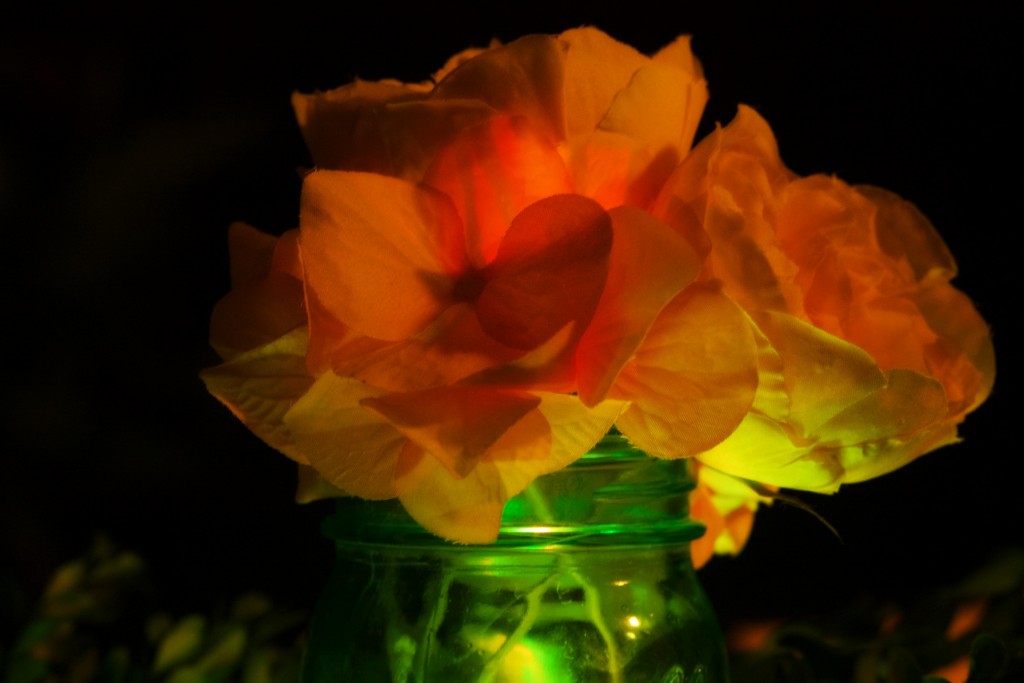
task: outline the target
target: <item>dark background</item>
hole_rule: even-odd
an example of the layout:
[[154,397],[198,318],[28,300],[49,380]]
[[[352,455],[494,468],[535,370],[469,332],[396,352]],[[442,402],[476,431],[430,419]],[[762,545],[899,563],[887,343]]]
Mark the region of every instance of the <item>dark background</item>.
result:
[[962,266],[958,281],[993,327],[999,366],[995,393],[962,427],[964,443],[941,450],[884,479],[845,488],[834,497],[802,496],[841,533],[840,541],[808,513],[779,504],[760,513],[749,548],[738,558],[715,559],[701,576],[723,619],[821,614],[861,594],[902,601],[963,576],[1004,547],[1024,547],[1019,496],[1018,403],[1022,250],[1011,238],[1021,230],[1020,41],[1006,19],[931,15],[911,7],[885,15],[758,14],[689,9],[681,2],[669,14],[634,2],[609,11],[511,5],[485,11],[435,4],[412,10],[384,3],[357,11],[337,5],[328,12],[283,8],[265,15],[227,9],[110,15],[96,9],[58,12],[51,17],[0,21],[0,285],[3,291],[0,391],[0,600],[36,594],[57,565],[84,552],[98,531],[147,558],[162,602],[178,611],[203,610],[251,588],[298,607],[310,606],[332,565],[331,549],[317,531],[325,506],[295,506],[293,464],[261,443],[205,392],[196,372],[218,361],[206,342],[209,311],[228,286],[226,227],[237,219],[277,233],[297,223],[300,168],[311,164],[291,115],[290,93],[339,86],[355,77],[422,80],[463,47],[591,23],[649,54],[681,33],[691,33],[712,91],[701,134],[732,117],[739,102],[755,106],[775,129],[784,159],[797,173],[833,172],[849,182],[884,186],[915,202],[941,231]]

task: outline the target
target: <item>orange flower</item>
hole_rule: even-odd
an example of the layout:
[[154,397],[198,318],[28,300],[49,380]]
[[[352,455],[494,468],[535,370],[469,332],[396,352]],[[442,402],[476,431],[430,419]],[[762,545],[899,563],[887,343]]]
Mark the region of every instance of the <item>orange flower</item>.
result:
[[318,169],[304,178],[299,227],[276,240],[243,225],[232,228],[232,291],[215,309],[210,338],[225,362],[203,373],[207,386],[264,440],[301,464],[301,500],[345,493],[376,500],[397,497],[416,520],[438,535],[466,543],[494,540],[505,502],[539,476],[564,467],[590,449],[613,424],[638,447],[659,458],[694,457],[702,464],[693,508],[711,527],[701,551],[738,552],[750,530],[758,496],[743,480],[824,491],[885,472],[955,438],[957,423],[987,395],[994,374],[988,331],[967,300],[949,285],[954,266],[941,240],[913,207],[880,190],[848,187],[834,178],[797,178],[782,166],[768,126],[749,109],[689,152],[707,89],[685,37],[649,58],[591,28],[460,53],[427,83],[358,82],[327,93],[294,96],[297,117]]
[[[539,475],[564,467],[590,449],[615,423],[640,446],[674,457],[691,455],[717,444],[739,424],[752,401],[757,378],[754,333],[742,312],[715,283],[693,284],[702,266],[692,239],[645,210],[690,144],[704,98],[704,83],[684,38],[648,59],[591,28],[462,54],[437,75],[437,86],[357,83],[327,94],[295,97],[296,111],[319,168],[304,179],[299,229],[278,241],[236,227],[234,290],[215,311],[212,340],[227,362],[203,373],[209,388],[266,441],[307,467],[302,499],[339,491],[371,499],[398,497],[416,521],[438,534],[464,543],[494,540],[504,503]],[[737,340],[725,349],[716,348],[721,339]]]
[[796,177],[782,165],[769,127],[754,111],[743,107],[734,121],[702,141],[667,184],[657,206],[677,223],[701,226],[711,243],[702,278],[723,281],[726,292],[741,304],[758,328],[759,384],[752,410],[731,437],[696,457],[721,472],[771,485],[826,492],[891,471],[926,452],[956,440],[957,424],[989,394],[994,378],[994,356],[987,327],[967,298],[950,284],[956,266],[940,236],[914,206],[885,191],[868,187],[852,187],[831,176]]

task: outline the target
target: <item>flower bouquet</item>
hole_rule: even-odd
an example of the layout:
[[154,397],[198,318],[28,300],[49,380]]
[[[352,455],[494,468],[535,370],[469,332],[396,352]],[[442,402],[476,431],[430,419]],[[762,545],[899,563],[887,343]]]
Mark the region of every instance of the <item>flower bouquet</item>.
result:
[[[660,681],[721,680],[713,643],[674,660],[680,634],[714,630],[688,564],[743,547],[757,506],[780,488],[825,492],[886,473],[957,439],[957,425],[989,394],[995,373],[988,329],[968,299],[950,284],[956,264],[936,231],[913,205],[884,190],[824,176],[797,177],[782,164],[770,127],[753,109],[741,106],[734,120],[692,145],[708,89],[686,36],[648,57],[590,27],[460,52],[424,83],[358,81],[330,92],[294,95],[293,105],[315,166],[304,178],[298,227],[276,238],[240,223],[230,229],[232,290],[214,310],[210,339],[224,362],[202,373],[208,388],[258,436],[299,464],[299,501],[341,496],[340,512],[326,524],[344,557],[365,553],[338,578],[337,600],[373,600],[314,623],[314,633],[348,631],[317,671],[327,680],[528,680]],[[698,540],[685,503],[708,531]],[[598,548],[599,563],[585,559],[583,548]]]

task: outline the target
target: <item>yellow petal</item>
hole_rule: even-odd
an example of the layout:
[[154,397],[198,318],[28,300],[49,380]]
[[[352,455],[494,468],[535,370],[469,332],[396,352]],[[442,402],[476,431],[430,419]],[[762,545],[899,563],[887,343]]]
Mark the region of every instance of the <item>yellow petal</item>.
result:
[[296,445],[305,458],[329,484],[366,499],[387,499],[397,496],[393,480],[399,454],[406,443],[406,438],[377,413],[361,406],[360,401],[384,393],[355,379],[339,377],[329,372],[317,378],[310,390],[286,413],[284,421],[294,436]]
[[[916,433],[944,419],[947,413],[947,401],[941,384],[934,379],[913,371],[896,369],[886,372],[885,384],[846,408],[816,430],[816,435],[822,444],[851,445],[897,438],[905,440]],[[880,454],[884,456],[884,448]]]
[[[463,272],[466,264],[461,223],[448,200],[433,191],[402,181],[375,175],[334,171],[317,171],[306,177],[303,188],[299,245],[308,289],[334,318],[364,335],[385,340],[399,340],[420,331],[451,303],[452,278]],[[310,325],[315,329],[317,321],[311,317]]]
[[310,465],[298,464],[297,471],[296,502],[302,504],[324,499],[333,498],[349,495],[344,491],[330,484]]
[[609,397],[631,401],[631,406],[615,424],[631,442],[652,455],[670,458],[685,457],[707,450],[727,437],[740,423],[752,402],[757,384],[756,346],[750,324],[741,310],[717,288],[693,284],[663,309],[630,363],[625,366],[609,393]]
[[[542,399],[538,409],[544,416],[551,428],[552,436],[551,454],[546,464],[548,472],[563,468],[589,452],[608,431],[628,405],[625,401],[606,400],[592,407],[587,406],[575,396],[557,393],[537,392]],[[506,479],[511,489],[522,490],[527,484],[513,481],[508,473]]]
[[845,482],[854,483],[871,479],[886,474],[899,468],[920,456],[943,446],[958,442],[956,425],[951,422],[941,422],[928,429],[919,432],[908,439],[890,439],[847,446],[837,450],[836,457],[846,472]]
[[751,412],[726,439],[707,451],[695,456],[700,462],[729,475],[773,486],[827,492],[836,490],[842,482],[843,469],[836,456],[835,449],[816,450],[814,443],[803,440],[796,442],[779,422]]
[[628,362],[665,305],[694,280],[700,269],[700,259],[685,240],[667,226],[641,210],[630,207],[621,207],[610,212],[614,234],[608,279],[594,318],[579,342],[577,354],[577,368],[580,398],[586,405],[593,405],[603,400],[622,367]]
[[[466,476],[457,478],[438,460],[425,453],[417,446],[411,446],[403,455],[398,481],[400,499],[413,518],[434,533],[461,543],[491,543],[497,537],[502,512],[508,499],[520,492],[538,476],[563,468],[591,449],[606,432],[625,406],[623,402],[607,401],[592,409],[585,406],[575,397],[561,394],[540,393],[540,406],[524,416]],[[535,420],[537,413],[543,416],[546,428],[542,428]]]
[[831,335],[795,317],[782,313],[762,313],[751,315],[780,358],[786,394],[789,398],[789,412],[785,422],[795,427],[803,437],[816,433],[819,428],[840,413],[884,386],[885,376],[871,357],[860,348]]
[[497,537],[500,527],[502,511],[508,496],[493,463],[481,463],[464,477],[455,478],[443,464],[410,443],[402,458],[398,482],[398,495],[403,505],[413,519],[434,534],[459,543],[492,543]]
[[[489,448],[485,456],[463,475],[456,475],[446,463],[412,443],[403,455],[397,481],[400,500],[413,518],[430,531],[447,539],[462,543],[491,543],[497,538],[505,502],[520,490],[506,481],[503,471],[544,471],[551,449],[551,430],[543,416],[535,409],[531,409],[505,431]],[[536,475],[526,477],[527,484]]]
[[313,383],[313,378],[307,374],[305,363],[307,341],[305,329],[299,328],[268,344],[238,356],[226,363],[203,371],[200,375],[209,391],[230,409],[254,433],[272,447],[302,464],[308,461],[292,430],[284,421],[284,417],[294,402],[304,395]]

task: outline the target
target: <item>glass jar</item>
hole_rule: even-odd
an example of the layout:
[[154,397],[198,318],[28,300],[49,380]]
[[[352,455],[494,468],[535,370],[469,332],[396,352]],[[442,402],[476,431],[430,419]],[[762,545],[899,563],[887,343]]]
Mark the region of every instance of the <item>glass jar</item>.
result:
[[688,494],[693,485],[685,461],[658,460],[630,447],[622,437],[613,433],[572,466],[540,478],[506,505],[499,539],[492,545],[457,545],[431,535],[412,521],[397,501],[372,502],[349,498],[339,500],[336,512],[324,522],[324,531],[337,547],[337,565],[314,615],[304,667],[304,682],[433,683],[717,683],[727,680],[723,641],[712,608],[698,583],[688,544],[703,533],[703,527],[688,517]]

